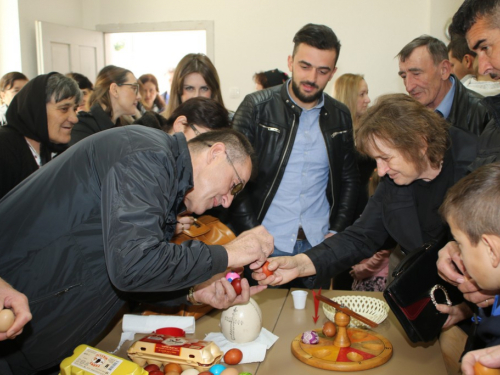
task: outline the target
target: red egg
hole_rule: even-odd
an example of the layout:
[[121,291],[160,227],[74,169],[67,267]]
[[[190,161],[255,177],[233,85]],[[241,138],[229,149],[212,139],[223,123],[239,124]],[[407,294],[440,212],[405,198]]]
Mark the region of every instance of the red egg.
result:
[[156,370],[152,371],[149,371],[149,375],[164,375],[164,373],[160,370]]
[[269,270],[268,267],[269,263],[267,260],[262,267],[262,271],[267,277],[273,275],[274,272]]
[[241,279],[234,279],[231,283],[237,295],[240,295],[242,290],[241,283]]
[[158,365],[154,364],[150,364],[145,367],[144,366],[144,370],[148,371],[150,373],[154,371],[160,371],[160,367]]
[[241,362],[243,355],[243,353],[238,349],[230,349],[225,353],[224,358],[224,362],[230,365],[235,365]]

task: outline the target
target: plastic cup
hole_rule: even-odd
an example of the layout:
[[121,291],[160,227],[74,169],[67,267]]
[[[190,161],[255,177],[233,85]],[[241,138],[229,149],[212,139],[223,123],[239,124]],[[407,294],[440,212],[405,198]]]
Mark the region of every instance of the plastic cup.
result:
[[295,309],[303,309],[305,308],[307,296],[308,292],[303,290],[297,290],[292,292],[292,295]]

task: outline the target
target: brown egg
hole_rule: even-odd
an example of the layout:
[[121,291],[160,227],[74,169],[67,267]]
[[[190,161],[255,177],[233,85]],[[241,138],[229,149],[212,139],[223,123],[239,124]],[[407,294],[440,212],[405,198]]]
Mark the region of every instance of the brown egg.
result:
[[500,373],[500,369],[497,369],[489,368],[483,365],[479,362],[476,362],[474,366],[474,371],[475,375],[499,375]]
[[177,374],[181,374],[183,370],[182,369],[180,365],[176,363],[170,363],[164,366],[164,371],[165,373],[170,372],[176,372]]
[[9,328],[13,325],[15,318],[14,313],[9,309],[4,309],[0,311],[0,332],[7,332]]
[[228,364],[229,365],[235,365],[241,362],[243,355],[243,353],[238,349],[230,349],[225,353],[224,358],[224,362]]
[[169,371],[164,373],[166,374],[164,375],[179,375],[180,373],[176,371]]
[[337,331],[336,327],[334,323],[330,321],[327,321],[324,325],[322,331],[324,335],[328,337],[334,337]]

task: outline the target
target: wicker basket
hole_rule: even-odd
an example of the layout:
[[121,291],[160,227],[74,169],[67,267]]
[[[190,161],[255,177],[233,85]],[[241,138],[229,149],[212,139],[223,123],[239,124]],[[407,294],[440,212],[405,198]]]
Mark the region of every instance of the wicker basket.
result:
[[[331,298],[334,301],[375,322],[379,324],[387,318],[389,307],[386,302],[376,298],[371,297],[350,295],[352,296],[343,296]],[[334,322],[336,310],[334,307],[323,303],[323,310],[326,316],[330,321]],[[369,328],[369,326],[352,317],[349,326]]]

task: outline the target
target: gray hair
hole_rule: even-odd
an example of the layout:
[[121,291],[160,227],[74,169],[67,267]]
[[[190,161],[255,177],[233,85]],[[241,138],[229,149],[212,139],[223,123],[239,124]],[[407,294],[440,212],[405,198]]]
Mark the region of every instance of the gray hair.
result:
[[410,56],[415,49],[419,47],[426,46],[428,51],[432,58],[435,66],[439,65],[442,61],[448,59],[448,55],[446,46],[443,42],[438,39],[428,35],[421,35],[413,40],[409,43],[398,53],[397,57],[399,57],[400,61],[403,62]]
[[47,81],[46,90],[46,103],[48,103],[53,99],[57,103],[65,99],[71,98],[75,97],[75,103],[77,104],[81,102],[82,98],[82,93],[77,83],[74,79],[67,77],[59,73],[54,73],[49,76]]

